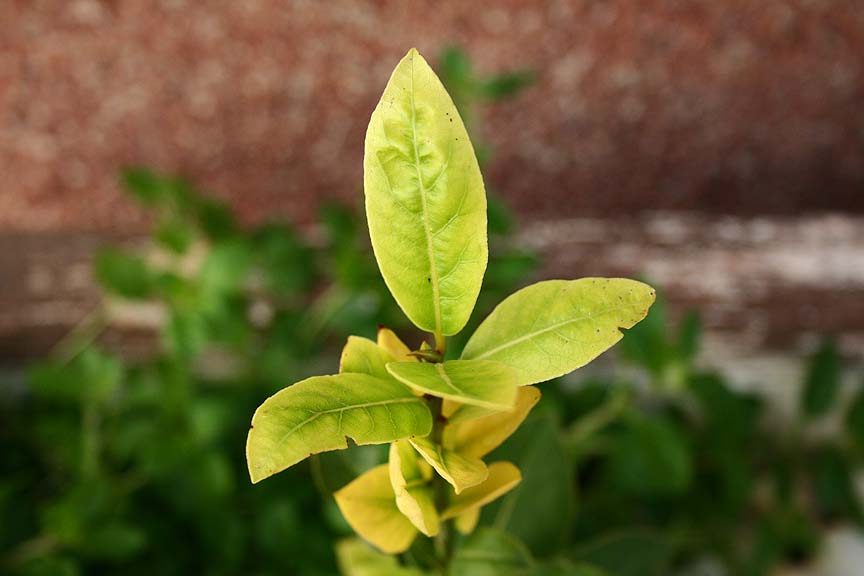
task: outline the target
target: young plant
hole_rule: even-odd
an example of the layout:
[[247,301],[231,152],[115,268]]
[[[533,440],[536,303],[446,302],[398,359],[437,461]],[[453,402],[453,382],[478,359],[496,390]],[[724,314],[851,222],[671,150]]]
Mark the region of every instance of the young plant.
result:
[[477,299],[488,259],[486,195],[479,167],[465,127],[451,99],[434,72],[414,48],[399,62],[374,112],[366,134],[364,168],[366,211],[375,258],[388,288],[408,318],[432,337],[413,351],[387,328],[381,328],[376,341],[351,336],[344,349],[338,374],[307,378],[271,396],[255,411],[247,443],[247,464],[254,484],[317,453],[347,448],[351,438],[357,445],[391,443],[389,463],[370,470],[334,494],[342,514],[360,536],[386,554],[406,552],[419,533],[436,539],[434,567],[446,572],[453,552],[450,524],[464,534],[473,531],[481,508],[519,484],[522,473],[510,462],[485,463],[482,459],[517,429],[541,395],[533,385],[561,376],[586,364],[620,340],[623,332],[644,318],[656,295],[651,287],[633,280],[594,278],[543,281],[516,292],[499,304],[468,340],[459,359],[447,356],[447,339],[464,329]]

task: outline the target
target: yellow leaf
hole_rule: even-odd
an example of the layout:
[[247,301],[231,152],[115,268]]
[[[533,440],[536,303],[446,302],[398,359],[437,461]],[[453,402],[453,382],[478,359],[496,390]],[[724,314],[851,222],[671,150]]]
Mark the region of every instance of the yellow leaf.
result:
[[467,511],[461,514],[454,519],[454,523],[457,530],[464,535],[468,535],[472,533],[478,524],[480,516],[481,508],[477,507]]
[[441,515],[442,520],[454,518],[490,503],[516,486],[521,480],[521,474],[517,467],[509,462],[497,462],[490,465],[488,477],[484,482],[467,490],[451,498],[450,505]]
[[436,444],[425,438],[414,438],[409,440],[411,444],[432,467],[448,482],[452,485],[457,494],[470,487],[479,484],[487,478],[488,472],[487,468],[483,461],[475,458],[467,458]]
[[345,519],[357,534],[382,551],[389,554],[401,553],[408,549],[416,536],[417,530],[409,520],[398,510],[394,491],[390,481],[388,465],[384,464],[371,469],[334,494],[337,503]]
[[434,494],[432,488],[428,483],[432,476],[432,472],[427,463],[421,459],[413,447],[406,441],[393,442],[390,447],[389,466],[390,479],[395,493],[397,507],[411,522],[418,529],[427,536],[435,536],[439,531],[439,520],[434,501]]
[[444,431],[444,445],[466,457],[481,458],[492,451],[507,439],[522,423],[530,411],[540,399],[541,393],[535,386],[519,387],[515,408],[512,412],[499,412],[473,419],[458,421],[449,423]]
[[377,344],[394,358],[395,361],[402,362],[414,362],[418,361],[416,357],[408,355],[411,351],[409,347],[391,330],[382,326],[378,328],[377,339]]

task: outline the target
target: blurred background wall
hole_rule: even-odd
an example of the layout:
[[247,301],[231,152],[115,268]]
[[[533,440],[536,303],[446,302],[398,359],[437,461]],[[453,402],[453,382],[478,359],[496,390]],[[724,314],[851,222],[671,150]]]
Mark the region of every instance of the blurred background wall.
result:
[[433,62],[445,46],[461,44],[481,71],[533,69],[537,82],[517,98],[497,106],[484,119],[484,135],[495,155],[486,172],[488,185],[516,211],[522,223],[519,240],[537,248],[544,257],[543,276],[641,275],[665,288],[674,310],[698,306],[717,342],[707,349],[731,355],[808,347],[814,334],[836,334],[847,353],[864,349],[864,9],[858,0],[619,0],[380,2],[365,1],[1,0],[0,15],[0,354],[5,360],[36,354],[83,315],[96,298],[88,261],[95,246],[144,233],[147,221],[118,190],[116,173],[122,166],[136,164],[183,174],[228,201],[248,223],[276,217],[311,226],[318,202],[327,197],[361,205],[362,142],[366,122],[390,70],[409,47],[416,46]]

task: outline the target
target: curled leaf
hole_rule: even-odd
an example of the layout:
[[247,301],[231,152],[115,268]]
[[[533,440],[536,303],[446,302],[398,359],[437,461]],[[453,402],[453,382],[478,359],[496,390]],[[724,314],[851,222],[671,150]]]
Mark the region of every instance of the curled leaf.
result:
[[467,458],[434,443],[427,439],[416,438],[409,441],[421,455],[438,473],[442,477],[453,486],[457,495],[464,490],[482,482],[488,477],[488,469],[481,459]]
[[399,441],[391,444],[390,448],[389,463],[390,478],[395,494],[397,506],[402,513],[408,518],[415,527],[427,536],[435,536],[439,531],[439,521],[432,488],[428,483],[432,476],[432,472],[427,463],[419,458],[418,454],[408,441]]

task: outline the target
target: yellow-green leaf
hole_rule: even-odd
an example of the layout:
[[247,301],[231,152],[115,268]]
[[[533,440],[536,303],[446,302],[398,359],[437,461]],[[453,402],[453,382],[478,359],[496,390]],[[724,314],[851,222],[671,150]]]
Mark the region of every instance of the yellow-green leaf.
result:
[[258,482],[316,453],[347,448],[347,437],[352,438],[358,445],[384,443],[411,437],[428,435],[432,426],[431,414],[425,402],[395,380],[378,378],[364,374],[346,373],[337,375],[311,377],[284,389],[266,400],[255,412],[247,440],[246,455],[252,483]]
[[439,475],[452,485],[457,494],[486,480],[489,471],[483,461],[475,458],[467,458],[423,438],[414,438],[409,441],[426,461],[437,471]]
[[418,361],[416,357],[410,355],[411,349],[391,330],[382,326],[378,328],[377,339],[377,344],[392,356],[395,361],[404,362]]
[[389,379],[390,376],[386,369],[386,364],[395,360],[391,354],[371,340],[356,336],[349,336],[347,343],[343,349],[340,361],[340,373],[359,373],[368,374],[380,378]]
[[500,412],[491,414],[478,418],[459,421],[457,412],[454,419],[444,428],[444,445],[462,455],[468,457],[481,458],[492,451],[507,439],[522,423],[530,411],[540,399],[541,393],[536,387],[528,386],[518,390],[515,408],[512,412]]
[[504,300],[478,328],[468,341],[462,354],[462,358],[491,360],[509,365],[518,372],[518,385],[538,383],[566,374],[586,364],[616,343],[622,337],[621,328],[630,328],[645,317],[655,298],[655,290],[644,283],[626,279],[585,278],[571,281],[554,280],[537,283],[518,291]]
[[438,334],[453,335],[464,327],[475,305],[488,259],[486,201],[484,186],[474,151],[462,121],[450,97],[429,65],[413,48],[397,65],[370,120],[365,142],[364,173],[365,203],[372,245],[384,280],[403,311],[420,328]]
[[521,474],[517,467],[511,463],[502,461],[490,464],[488,468],[488,478],[482,483],[466,490],[460,494],[452,497],[449,506],[441,515],[442,520],[454,518],[490,503],[516,486],[521,480]]
[[515,372],[507,366],[496,362],[469,360],[454,360],[441,363],[409,363],[399,362],[387,364],[387,370],[391,375],[413,389],[431,395],[464,403],[497,410],[511,410],[515,402],[517,389]]
[[398,509],[393,488],[390,481],[388,465],[384,464],[371,469],[334,494],[337,503],[345,519],[358,535],[384,552],[391,554],[401,553],[408,549],[416,536],[417,530],[408,519]]
[[415,527],[427,536],[435,536],[439,531],[439,521],[432,488],[428,483],[432,475],[431,469],[425,461],[421,460],[418,454],[408,441],[398,441],[391,444],[389,458],[389,469],[391,482],[394,490],[398,508],[411,522]]
[[457,530],[464,535],[468,535],[472,533],[478,524],[480,516],[481,508],[477,507],[467,511],[455,517],[454,524]]
[[395,556],[387,555],[377,551],[361,540],[356,538],[350,538],[339,541],[335,546],[338,565],[341,576],[424,576],[425,572],[415,568],[401,566]]

